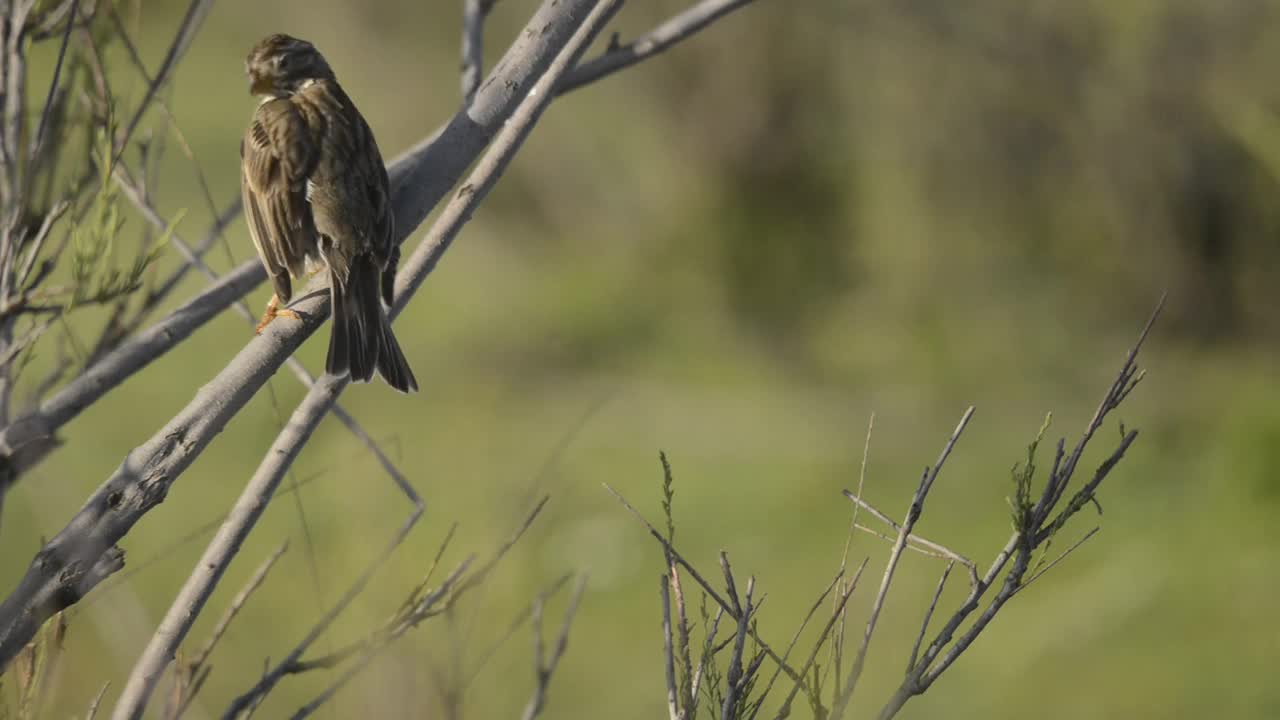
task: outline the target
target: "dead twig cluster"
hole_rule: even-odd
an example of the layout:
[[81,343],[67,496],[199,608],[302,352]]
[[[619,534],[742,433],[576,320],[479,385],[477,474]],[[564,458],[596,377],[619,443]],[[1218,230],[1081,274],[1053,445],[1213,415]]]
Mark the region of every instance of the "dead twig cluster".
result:
[[[1048,419],[1027,449],[1025,461],[1013,466],[1012,535],[985,571],[964,555],[914,532],[932,488],[975,413],[968,407],[935,462],[924,470],[900,523],[861,497],[871,434],[870,425],[857,492],[842,491],[853,504],[849,532],[860,530],[890,542],[887,562],[851,663],[845,672],[846,606],[868,561],[864,560],[847,579],[849,540],[837,574],[815,602],[782,654],[772,651],[752,617],[764,598],[754,601],[755,577],[749,578],[745,599],[741,598],[725,551],[719,553],[724,589],[717,591],[676,548],[672,503],[674,493],[671,466],[663,454],[662,506],[666,520],[665,534],[644,518],[623,496],[605,486],[662,547],[666,570],[660,585],[666,702],[671,720],[695,718],[702,700],[714,698],[717,718],[755,718],[780,675],[786,674],[793,685],[773,717],[789,718],[796,696],[803,695],[815,717],[839,719],[849,710],[905,550],[916,552],[946,562],[911,647],[904,680],[878,712],[882,720],[894,717],[910,698],[924,693],[973,644],[1006,603],[1094,536],[1100,528],[1094,527],[1050,560],[1048,555],[1055,538],[1078,512],[1097,503],[1097,491],[1136,439],[1139,431],[1120,426],[1120,442],[1085,480],[1073,483],[1082,456],[1110,414],[1123,402],[1144,376],[1137,366],[1137,356],[1165,303],[1162,298],[1078,441],[1068,452],[1065,438],[1058,441],[1052,465],[1037,496],[1033,491],[1038,447],[1048,427]],[[693,663],[683,575],[693,580],[716,609],[714,620],[703,610],[705,636],[702,656]],[[958,566],[965,568],[969,583],[968,595],[930,638],[929,630],[951,573]],[[834,605],[805,662],[798,668],[788,663],[790,654],[805,626],[829,597]],[[754,682],[763,660],[774,663],[773,677],[757,691]],[[719,632],[722,615],[735,621],[735,632],[721,639]],[[866,512],[886,527],[883,531],[859,522],[859,512]],[[828,646],[829,662],[820,671],[814,660]],[[729,646],[733,650],[723,663],[716,657]],[[743,649],[749,638],[757,649],[749,653]]]

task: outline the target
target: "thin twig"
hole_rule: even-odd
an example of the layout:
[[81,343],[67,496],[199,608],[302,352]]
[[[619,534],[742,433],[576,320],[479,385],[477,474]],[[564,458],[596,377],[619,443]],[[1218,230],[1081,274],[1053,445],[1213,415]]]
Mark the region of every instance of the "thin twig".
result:
[[[749,628],[754,618],[753,594],[755,587],[755,579],[752,575],[748,580],[744,601],[739,607],[740,616],[738,620],[735,640],[726,678],[726,686],[720,716],[722,720],[735,720],[740,702],[742,702],[746,683],[751,676],[744,673],[742,660]],[[737,607],[738,599],[726,556],[722,551],[721,558],[729,588],[728,593]]]
[[609,48],[603,55],[581,64],[557,86],[556,92],[564,94],[658,54],[693,35],[724,15],[748,4],[752,0],[703,0],[698,4],[671,18],[649,33],[627,45]]
[[[845,568],[841,567],[835,576],[811,607],[794,633],[783,654],[783,658],[787,659],[810,621],[817,610],[825,601],[832,591],[844,577]],[[781,672],[779,668],[776,667],[764,689],[760,694],[761,700],[768,695]],[[755,718],[762,704],[757,704],[750,718]],[[819,638],[819,646],[825,638]]]
[[231,602],[215,626],[207,641],[196,654],[190,664],[193,671],[198,669],[204,664],[227,629],[249,598],[265,580],[267,575],[278,560],[288,550],[289,544],[287,539],[279,545],[262,563]]
[[[506,644],[514,634],[531,617],[533,608],[532,602],[524,607],[508,626],[502,635],[492,642],[479,656],[474,666],[467,675],[459,690],[465,692],[471,685],[499,648]],[[557,579],[544,593],[549,597],[555,595],[571,579],[572,575],[567,573]]]
[[841,570],[846,569],[855,528],[857,527],[858,514],[862,506],[861,500],[863,496],[870,445],[874,428],[875,415],[873,411],[869,417],[867,429],[864,441],[864,447],[860,465],[858,486],[855,503],[841,559]]
[[920,630],[913,645],[906,671],[908,674],[914,670],[920,646],[927,631],[929,623],[938,603],[948,577],[955,564],[954,561],[948,563],[941,576],[929,606],[922,621]]
[[[365,648],[361,656],[318,696],[294,713],[291,720],[300,720],[312,714],[333,696],[353,678],[365,669],[390,643],[412,627],[414,623],[404,623],[389,635],[386,641]],[[416,611],[424,614],[433,609],[440,601],[448,596],[458,582],[463,578],[473,559],[470,557],[465,560],[443,580],[440,588],[428,594],[419,601]],[[252,696],[246,713],[252,712],[252,709],[266,697],[265,692]],[[235,710],[245,696],[241,696],[223,718],[235,717]]]
[[807,675],[821,650],[825,638],[829,636],[837,622],[842,618],[848,601],[857,587],[862,574],[868,564],[869,558],[864,558],[849,583],[845,586],[837,603],[826,625],[821,632],[817,641],[799,672],[800,680],[796,681],[774,719],[780,720],[789,716],[791,704],[795,697],[804,686],[803,678]]
[[660,593],[662,612],[662,622],[664,665],[665,671],[664,676],[666,684],[669,720],[680,720],[681,714],[675,672],[675,661],[674,656],[669,577],[663,574],[660,578]]
[[1022,591],[1062,561],[1073,552],[1083,545],[1101,530],[1100,526],[1094,528],[1087,533],[1050,562],[1030,577],[1022,582],[1015,592],[1016,594]]
[[903,550],[916,522],[922,513],[924,502],[943,465],[972,417],[975,409],[971,406],[965,412],[942,451],[936,463],[925,471],[912,499],[906,518],[899,529],[897,540],[891,551],[879,590],[873,602],[862,640],[847,678],[843,684],[842,693],[833,701],[832,717],[839,720],[852,697],[863,669],[868,649]]
[[470,105],[478,89],[482,75],[483,59],[483,28],[485,19],[497,0],[463,0],[463,30],[461,46],[462,63],[461,70],[461,88],[464,106]]
[[89,705],[86,715],[86,720],[94,720],[102,700],[106,692],[110,685],[110,681],[106,681],[102,686]]
[[[604,486],[650,533],[657,540],[676,562],[686,569],[702,589],[735,621],[741,619],[741,613],[736,611],[702,576],[662,535],[654,526],[650,523],[619,493],[606,483]],[[751,636],[765,653],[794,681],[801,682],[801,677],[759,636],[753,626],[750,630]]]
[[[908,548],[927,555],[949,559],[960,564],[969,570],[971,583],[977,583],[977,566],[975,562],[947,547],[910,532],[907,537]],[[900,525],[866,501],[845,489],[842,493],[858,507],[864,508],[878,519],[887,524],[896,532],[902,531]],[[885,539],[893,539],[871,528],[857,524],[855,528]]]
[[545,706],[547,694],[551,679],[567,648],[569,633],[587,581],[585,574],[579,580],[569,601],[551,655],[545,656],[543,649],[544,644],[542,628],[543,598],[539,597],[532,612],[534,633],[536,683],[533,694],[526,706],[521,720],[532,720],[540,715]]
[[[54,101],[55,92],[58,86],[72,30],[79,6],[79,0],[71,0],[72,4],[57,57],[54,71],[38,125],[37,130],[30,154],[32,158],[38,157],[41,152],[50,111]],[[21,34],[22,29],[11,29],[12,33]],[[28,177],[28,182],[32,178]]]
[[172,42],[162,62],[153,79],[148,84],[147,90],[123,132],[117,139],[111,162],[112,166],[117,165],[127,146],[128,142],[144,116],[151,102],[166,83],[195,36],[202,22],[212,5],[212,0],[192,0],[186,11]]

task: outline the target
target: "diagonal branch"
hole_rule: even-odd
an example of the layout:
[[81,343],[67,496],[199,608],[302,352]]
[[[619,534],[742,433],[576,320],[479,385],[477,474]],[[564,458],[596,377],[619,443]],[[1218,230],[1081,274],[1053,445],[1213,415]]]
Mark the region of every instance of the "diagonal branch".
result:
[[[654,526],[619,493],[606,483],[604,488],[613,495],[648,531],[661,545],[672,561],[684,567],[708,596],[735,621],[741,620],[741,611],[736,610],[738,603],[735,597],[733,604],[723,598]],[[785,659],[770,647],[752,626],[749,631],[752,638],[770,659],[788,675],[794,682],[802,683],[803,679],[796,671],[786,663]]]
[[463,18],[461,85],[464,106],[469,105],[473,99],[478,88],[482,76],[483,58],[483,27],[486,18],[497,0],[464,0]]
[[748,4],[753,0],[703,0],[694,6],[666,21],[649,33],[626,45],[610,48],[602,55],[581,64],[560,83],[555,92],[561,94],[566,93],[654,56],[695,34],[723,16]]
[[971,406],[965,412],[942,451],[936,463],[925,471],[912,499],[906,518],[898,529],[898,535],[889,557],[879,590],[873,602],[862,640],[841,693],[834,701],[831,714],[833,718],[840,718],[851,700],[864,667],[866,656],[898,564],[909,537],[923,510],[924,503],[940,471],[973,415],[975,409]]

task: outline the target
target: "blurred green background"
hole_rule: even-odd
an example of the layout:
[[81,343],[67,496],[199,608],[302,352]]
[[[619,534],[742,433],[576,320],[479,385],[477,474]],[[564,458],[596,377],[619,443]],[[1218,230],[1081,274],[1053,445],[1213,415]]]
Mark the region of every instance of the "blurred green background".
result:
[[[470,666],[536,591],[566,571],[589,571],[589,586],[549,700],[548,718],[655,717],[665,712],[656,579],[663,570],[659,549],[600,485],[608,482],[658,521],[661,448],[675,465],[678,546],[710,574],[720,548],[769,595],[759,620],[766,638],[783,645],[839,563],[850,511],[839,490],[856,486],[868,416],[876,413],[865,495],[894,516],[902,516],[921,468],[933,461],[967,404],[978,412],[933,492],[918,531],[986,564],[1007,538],[1009,472],[1047,413],[1074,442],[1162,291],[1170,303],[1143,357],[1150,374],[1117,416],[1143,434],[1101,493],[1105,516],[1080,515],[1073,537],[1101,522],[1100,535],[1016,600],[928,694],[911,702],[903,717],[1277,717],[1280,628],[1273,608],[1280,585],[1280,390],[1275,356],[1280,273],[1280,3],[1268,0],[757,1],[668,54],[555,102],[506,176],[396,325],[424,391],[405,399],[380,384],[352,387],[342,401],[389,450],[429,504],[423,524],[317,649],[335,649],[389,615],[423,572],[452,521],[460,524],[448,562],[496,548],[542,492],[552,495],[544,515],[452,625],[437,619],[407,636],[338,697],[329,716],[434,716],[451,673]],[[259,36],[281,30],[312,40],[326,55],[391,157],[417,141],[457,110],[460,2],[219,1],[165,96],[221,208],[238,194],[238,141],[253,108],[241,64]],[[373,461],[338,423],[327,420],[295,466],[318,573],[312,573],[295,495],[278,496],[191,635],[193,649],[269,549],[288,537],[292,548],[222,641],[197,717],[214,716],[302,635],[390,537],[408,507]],[[210,534],[181,543],[228,508],[303,392],[282,374],[224,432],[127,539],[128,581],[106,584],[71,614],[67,656],[50,718],[79,714],[106,679],[113,697]],[[250,338],[248,326],[228,313],[66,427],[64,447],[19,484],[6,502],[0,575],[8,590],[40,546],[135,446],[175,413]],[[871,715],[895,686],[940,567],[934,559],[908,555],[873,645],[856,715]],[[514,717],[533,687],[529,633],[522,629],[483,670],[465,697],[465,717]],[[192,166],[170,134],[158,202],[167,215],[188,208],[178,233],[197,241],[211,217]],[[157,67],[186,3],[141,2],[140,46],[149,69]],[[688,5],[682,0],[631,2],[613,23],[625,41]],[[498,3],[485,38],[490,66],[537,4]],[[259,715],[281,717],[322,688],[327,675],[287,678]],[[860,535],[852,553],[872,558],[852,616],[863,619],[887,555],[884,542]],[[134,107],[145,87],[115,48],[122,108]],[[234,261],[253,253],[242,219],[226,233]],[[1090,470],[1119,435],[1111,422],[1083,466]],[[299,353],[309,367],[320,368],[327,329]],[[965,583],[956,575],[942,607],[958,606]],[[173,298],[184,301],[204,285],[193,277]],[[208,256],[222,270],[232,263],[221,246]]]

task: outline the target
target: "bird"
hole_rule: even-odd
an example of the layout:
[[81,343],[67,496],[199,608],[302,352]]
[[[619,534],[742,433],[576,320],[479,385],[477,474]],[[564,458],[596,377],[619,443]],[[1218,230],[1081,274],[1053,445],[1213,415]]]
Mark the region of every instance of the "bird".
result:
[[392,303],[396,270],[401,252],[395,237],[387,171],[370,127],[337,80],[328,62],[312,43],[284,34],[271,34],[254,45],[245,62],[251,94],[260,99],[241,143],[241,180],[243,205],[253,243],[275,289],[256,331],[260,333],[277,315],[299,319],[296,313],[280,306],[292,298],[291,276],[302,280],[309,272],[328,271],[333,322],[325,367],[328,374],[368,383],[375,371],[393,388],[406,394],[417,390],[417,382],[391,328],[386,310]]

